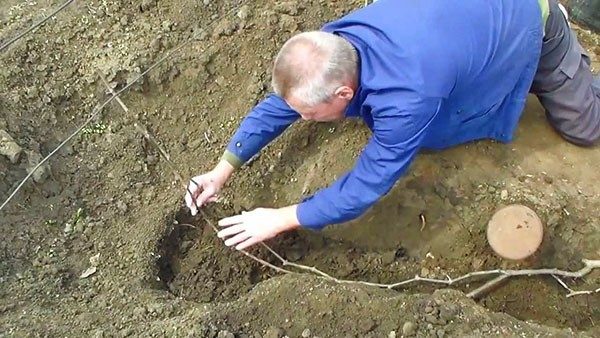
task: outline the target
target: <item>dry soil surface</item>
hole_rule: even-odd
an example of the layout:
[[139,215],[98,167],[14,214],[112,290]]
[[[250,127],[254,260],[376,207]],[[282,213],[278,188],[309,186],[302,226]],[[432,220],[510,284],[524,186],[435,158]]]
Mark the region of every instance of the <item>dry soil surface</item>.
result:
[[[220,201],[206,210],[206,217],[191,218],[183,208],[183,192],[169,164],[134,126],[145,128],[169,155],[176,171],[186,178],[212,168],[244,114],[269,91],[270,66],[279,46],[294,33],[309,30],[363,5],[363,1],[220,1],[204,0],[138,1],[92,0],[74,2],[68,9],[0,54],[0,131],[12,138],[11,156],[0,156],[0,201],[4,201],[29,170],[81,124],[110,95],[101,78],[118,91],[164,55],[169,58],[121,96],[128,111],[113,101],[75,138],[51,159],[0,214],[2,230],[0,245],[0,336],[95,336],[305,337],[484,336],[600,336],[600,294],[567,298],[565,289],[549,276],[514,279],[475,303],[462,293],[481,285],[481,280],[438,290],[422,283],[394,290],[331,282],[306,274],[282,275],[224,247],[207,224],[221,217],[259,206],[284,206],[328,184],[351,166],[370,134],[355,120],[337,124],[298,123],[233,177]],[[298,231],[268,242],[289,261],[314,266],[338,278],[390,283],[413,277],[443,278],[483,269],[555,267],[568,270],[579,270],[582,258],[600,259],[600,151],[568,145],[550,128],[536,99],[530,98],[514,143],[507,145],[483,141],[436,153],[421,154],[390,194],[359,220],[317,233]],[[537,212],[546,224],[541,251],[525,262],[510,263],[495,256],[485,241],[485,225],[496,209],[511,203],[525,204]],[[61,4],[55,0],[4,0],[0,6],[0,44]],[[575,26],[598,69],[599,36]],[[575,290],[598,288],[600,275],[597,271],[580,280],[564,280]],[[251,252],[276,265],[277,259],[261,248]],[[187,41],[185,46],[173,53],[169,51]]]

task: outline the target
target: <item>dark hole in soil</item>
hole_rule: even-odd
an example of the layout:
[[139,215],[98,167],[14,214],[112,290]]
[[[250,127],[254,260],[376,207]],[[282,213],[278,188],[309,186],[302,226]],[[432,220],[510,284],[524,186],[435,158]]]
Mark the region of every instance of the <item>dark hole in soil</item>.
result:
[[[166,232],[159,245],[158,276],[162,283],[163,287],[173,294],[187,299],[202,302],[233,300],[246,293],[257,283],[270,277],[271,272],[257,263],[249,259],[233,249],[224,246],[222,241],[218,238],[209,223],[216,224],[219,219],[232,213],[227,213],[219,206],[214,205],[204,209],[204,214],[192,217],[187,210],[182,209],[169,219]],[[256,248],[251,252],[267,260],[266,253]]]

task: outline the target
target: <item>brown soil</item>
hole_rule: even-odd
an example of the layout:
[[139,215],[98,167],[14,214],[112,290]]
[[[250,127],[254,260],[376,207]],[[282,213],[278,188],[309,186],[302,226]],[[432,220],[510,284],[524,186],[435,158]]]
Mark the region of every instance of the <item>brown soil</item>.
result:
[[[393,290],[333,283],[303,274],[280,275],[223,246],[202,217],[191,218],[183,208],[183,193],[169,166],[132,126],[136,123],[145,126],[169,154],[184,178],[198,174],[214,166],[229,138],[246,112],[268,92],[270,64],[280,44],[295,32],[312,29],[361,5],[363,1],[254,2],[228,1],[92,1],[78,2],[0,55],[0,130],[6,130],[25,151],[17,164],[0,155],[0,201],[5,200],[38,155],[47,155],[109,96],[98,74],[102,75],[118,90],[174,47],[196,35],[195,39],[121,98],[130,110],[127,114],[116,103],[109,105],[95,122],[51,160],[46,176],[28,184],[1,214],[3,229],[0,244],[0,336],[192,336],[247,337],[300,336],[308,328],[311,336],[383,336],[415,332],[419,336],[473,336],[600,335],[600,295],[569,297],[553,278],[515,278],[476,303],[463,295],[481,282],[440,290],[424,284]],[[316,267],[340,278],[390,283],[420,275],[442,278],[482,269],[555,267],[572,271],[581,268],[581,258],[600,259],[600,174],[598,149],[580,149],[565,142],[551,130],[535,97],[529,101],[514,143],[477,142],[438,153],[422,154],[393,191],[361,219],[316,233],[300,231],[272,240],[269,244],[289,260]],[[282,206],[299,200],[306,186],[310,192],[325,186],[350,167],[370,134],[358,121],[338,124],[301,123],[288,131],[249,165],[238,172],[227,187],[223,200],[207,209],[210,221],[258,206]],[[542,248],[526,262],[512,263],[498,258],[486,243],[486,223],[497,209],[516,202],[534,209],[545,224]],[[0,5],[0,42],[31,24],[60,1],[6,1]],[[574,289],[593,289],[600,285],[600,273],[596,271],[579,281],[565,281]],[[577,29],[598,68],[598,35]],[[260,248],[252,252],[271,263],[278,261]],[[93,265],[97,271],[86,279],[79,276]],[[420,214],[427,220],[423,230]]]

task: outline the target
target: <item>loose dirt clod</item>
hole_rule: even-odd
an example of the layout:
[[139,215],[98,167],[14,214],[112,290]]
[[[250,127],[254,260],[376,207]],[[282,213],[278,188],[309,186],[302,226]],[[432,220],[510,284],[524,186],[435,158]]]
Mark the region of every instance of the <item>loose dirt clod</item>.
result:
[[0,130],[0,155],[6,156],[13,164],[18,162],[22,149],[14,140],[5,130]]

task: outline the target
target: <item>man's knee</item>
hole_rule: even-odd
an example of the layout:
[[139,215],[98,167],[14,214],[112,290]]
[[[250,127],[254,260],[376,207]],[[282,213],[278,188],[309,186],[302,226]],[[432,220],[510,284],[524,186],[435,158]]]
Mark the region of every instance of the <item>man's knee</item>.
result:
[[592,147],[597,146],[600,142],[600,135],[598,135],[590,137],[574,137],[564,134],[563,135],[563,136],[566,140],[575,145],[582,147]]
[[597,108],[596,111],[589,111],[584,113],[574,120],[568,121],[569,120],[557,121],[554,119],[550,119],[550,121],[553,126],[561,135],[566,140],[576,145],[584,147],[592,147],[598,145],[600,142],[600,113]]

